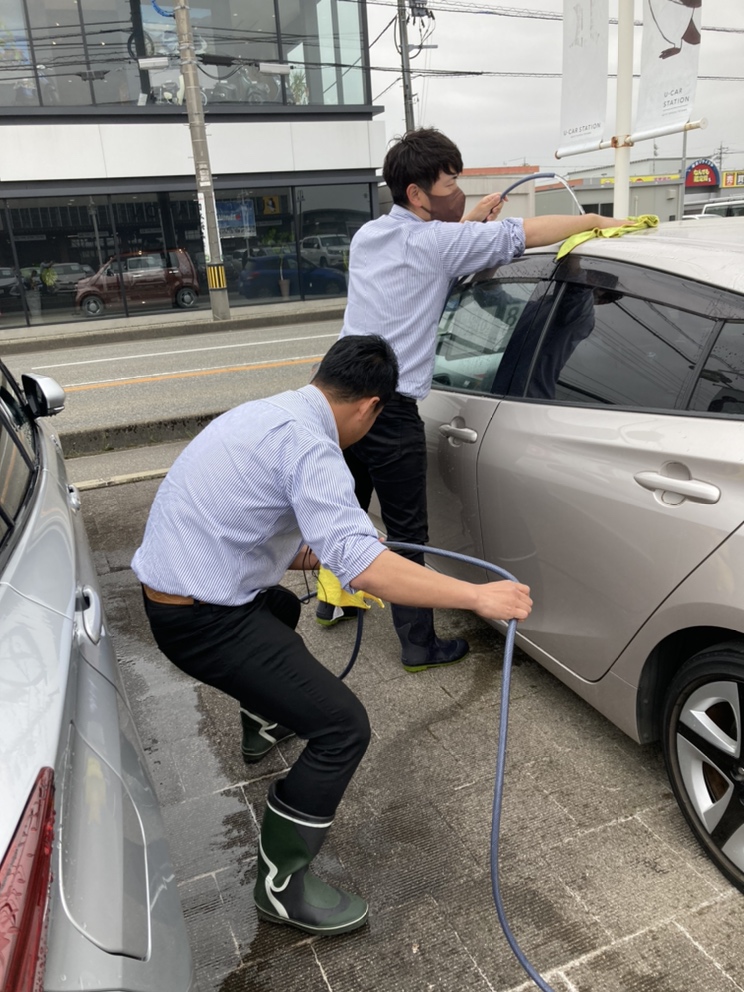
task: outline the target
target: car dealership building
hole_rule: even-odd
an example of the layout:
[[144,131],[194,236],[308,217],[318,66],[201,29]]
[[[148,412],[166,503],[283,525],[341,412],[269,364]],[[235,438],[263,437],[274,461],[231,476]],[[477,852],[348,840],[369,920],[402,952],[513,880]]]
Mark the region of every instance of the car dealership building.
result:
[[[202,237],[172,6],[139,0],[2,0],[0,7],[0,277],[0,288],[0,326],[75,319],[75,289],[55,276],[58,268],[101,271],[112,258],[140,253],[167,266],[170,248],[185,249],[201,276],[197,306],[208,306]],[[197,0],[190,10],[230,300],[234,306],[254,301],[239,294],[239,277],[249,259],[278,254],[302,265],[299,242],[316,234],[350,236],[376,212],[377,175],[385,150],[384,124],[373,120],[364,1],[344,0]],[[131,314],[178,302],[144,295],[122,279],[120,298],[106,313]],[[293,283],[294,299],[312,292],[343,294],[346,280],[309,278]],[[287,289],[278,282],[263,291],[280,302]]]

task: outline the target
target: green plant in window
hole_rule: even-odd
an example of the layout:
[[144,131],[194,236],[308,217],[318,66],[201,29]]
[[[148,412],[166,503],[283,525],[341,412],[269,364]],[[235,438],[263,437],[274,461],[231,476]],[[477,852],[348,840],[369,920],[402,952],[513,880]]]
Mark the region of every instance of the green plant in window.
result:
[[289,79],[289,90],[291,94],[293,103],[297,105],[305,105],[309,103],[309,91],[304,70],[298,69],[294,69],[290,72]]

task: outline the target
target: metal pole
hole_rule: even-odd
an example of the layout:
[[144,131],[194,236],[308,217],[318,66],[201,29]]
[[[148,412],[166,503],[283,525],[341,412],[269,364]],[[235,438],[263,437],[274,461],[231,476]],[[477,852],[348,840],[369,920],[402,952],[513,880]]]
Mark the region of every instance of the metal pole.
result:
[[615,136],[614,200],[613,214],[620,219],[629,216],[630,155],[630,136],[632,129],[632,104],[634,5],[633,0],[618,0],[618,57]]
[[406,131],[415,130],[415,124],[411,83],[411,77],[408,44],[405,0],[398,0],[398,18],[401,53],[403,88]]
[[677,219],[681,220],[684,214],[684,206],[686,175],[687,147],[687,137],[688,133],[686,129],[683,133],[682,154],[680,173],[680,182],[678,192]]
[[180,66],[185,86],[185,99],[193,153],[198,203],[204,244],[208,286],[213,319],[218,320],[229,319],[230,311],[225,272],[222,255],[201,93],[198,81],[197,63],[190,20],[190,11],[188,0],[183,0],[173,8],[177,33],[180,57]]

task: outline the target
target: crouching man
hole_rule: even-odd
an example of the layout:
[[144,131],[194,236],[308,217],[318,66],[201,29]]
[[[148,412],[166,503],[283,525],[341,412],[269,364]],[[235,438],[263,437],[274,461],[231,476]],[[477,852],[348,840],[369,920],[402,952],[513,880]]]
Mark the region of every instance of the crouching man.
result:
[[278,585],[287,569],[315,568],[321,560],[347,587],[410,606],[467,608],[488,619],[526,619],[532,607],[528,587],[510,582],[472,584],[437,574],[384,548],[367,514],[360,507],[341,450],[363,438],[398,385],[398,367],[392,348],[379,336],[345,336],[330,348],[310,385],[240,406],[215,419],[179,456],[158,491],[132,568],[143,585],[145,608],[158,647],[181,671],[236,698],[241,707],[244,758],[259,760],[277,742],[295,733],[308,743],[286,777],[271,784],[261,831],[255,899],[259,917],[316,934],[344,933],[364,924],[368,907],[362,898],[326,884],[307,869],[320,849],[345,790],[368,745],[371,729],[361,701],[311,654],[295,630],[301,610],[297,596]]

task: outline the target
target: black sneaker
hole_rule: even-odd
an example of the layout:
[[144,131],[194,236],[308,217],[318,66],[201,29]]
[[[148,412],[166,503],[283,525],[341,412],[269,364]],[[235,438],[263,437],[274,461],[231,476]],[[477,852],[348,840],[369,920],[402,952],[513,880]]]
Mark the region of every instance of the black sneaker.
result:
[[358,613],[358,608],[354,607],[339,607],[318,599],[316,610],[316,622],[320,625],[326,627],[332,627],[341,621],[355,619]]

